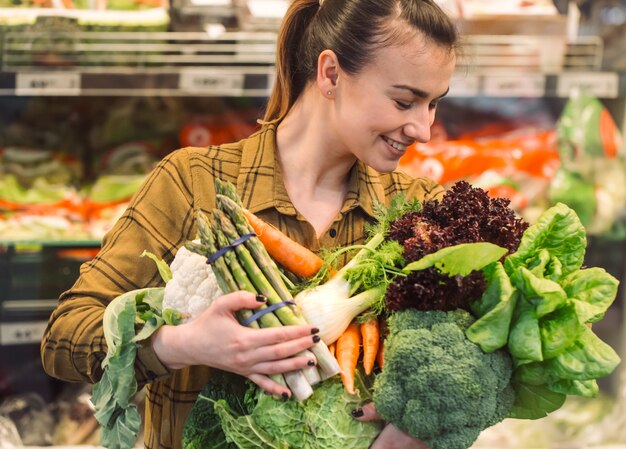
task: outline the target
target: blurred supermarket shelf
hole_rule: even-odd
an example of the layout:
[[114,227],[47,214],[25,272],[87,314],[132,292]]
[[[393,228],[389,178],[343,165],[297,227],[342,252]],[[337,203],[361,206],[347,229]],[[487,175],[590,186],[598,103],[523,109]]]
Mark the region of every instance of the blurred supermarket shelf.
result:
[[[142,96],[164,95],[171,96],[267,96],[273,83],[276,33],[271,31],[225,31],[218,28],[205,32],[114,32],[6,31],[1,34],[0,67],[0,95],[49,96]],[[602,39],[587,36],[568,43],[558,37],[519,35],[471,35],[466,37],[465,56],[461,59],[451,90],[451,96],[517,96],[526,97],[549,96],[567,97],[573,88],[582,87],[603,98],[616,98],[626,91],[626,84],[619,73],[602,72]]]

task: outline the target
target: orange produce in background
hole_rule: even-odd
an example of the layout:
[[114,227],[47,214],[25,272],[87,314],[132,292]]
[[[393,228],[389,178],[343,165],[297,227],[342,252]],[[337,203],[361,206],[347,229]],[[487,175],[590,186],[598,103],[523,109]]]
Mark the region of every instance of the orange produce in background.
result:
[[415,177],[426,176],[442,184],[446,184],[480,175],[489,170],[495,170],[509,176],[518,172],[529,175],[548,179],[552,177],[560,164],[554,131],[517,132],[488,138],[456,140],[425,144],[416,143],[407,149],[407,153],[400,159],[399,169]]

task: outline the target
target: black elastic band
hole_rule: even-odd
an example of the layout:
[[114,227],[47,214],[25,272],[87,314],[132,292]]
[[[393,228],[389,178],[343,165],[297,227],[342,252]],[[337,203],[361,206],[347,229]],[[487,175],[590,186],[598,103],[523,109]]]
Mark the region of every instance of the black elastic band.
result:
[[269,305],[269,306],[259,310],[252,315],[246,319],[241,323],[244,326],[249,326],[253,322],[265,315],[274,311],[282,307],[289,305],[295,305],[295,301],[289,300]]
[[220,249],[215,253],[207,257],[207,264],[211,264],[216,261],[219,257],[223,256],[226,252],[233,249],[237,246],[243,243],[252,237],[257,235],[254,233],[250,233],[242,236],[234,241],[230,244]]

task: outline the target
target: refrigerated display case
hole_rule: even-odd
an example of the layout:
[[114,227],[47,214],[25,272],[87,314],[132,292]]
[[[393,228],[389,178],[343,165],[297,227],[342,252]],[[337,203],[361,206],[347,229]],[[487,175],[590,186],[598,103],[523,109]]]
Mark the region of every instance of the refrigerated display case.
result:
[[[232,31],[221,25],[231,22],[238,12],[233,6],[214,1],[211,6],[219,9],[219,19],[203,32],[109,32],[6,29],[1,32],[0,104],[0,148],[25,148],[69,153],[80,162],[80,175],[73,189],[73,205],[78,204],[79,216],[71,215],[72,223],[85,233],[76,241],[76,231],[50,239],[48,234],[33,234],[32,238],[10,238],[7,228],[0,233],[0,403],[10,395],[35,392],[52,401],[61,394],[64,384],[48,378],[39,368],[38,337],[58,295],[73,283],[81,263],[95,255],[107,224],[101,220],[114,220],[129,197],[115,186],[130,184],[108,177],[107,197],[95,202],[106,207],[105,217],[96,214],[92,187],[106,176],[135,176],[138,181],[160,157],[181,146],[217,144],[240,139],[253,131],[273,82],[275,32],[264,22]],[[554,126],[573,89],[582,89],[601,99],[623,132],[626,128],[626,73],[604,68],[602,39],[595,36],[535,35],[467,35],[467,57],[462,60],[452,83],[449,98],[441,104],[439,115],[449,134],[475,126],[474,131],[493,117],[523,115],[521,123]],[[519,431],[518,447],[530,448],[521,436],[545,434],[552,440],[535,440],[536,447],[553,447],[564,444],[581,449],[594,441],[570,435],[563,427],[592,425],[560,418],[548,427],[498,429],[478,442],[477,447],[513,447],[508,429]],[[626,279],[626,248],[623,240],[600,235],[590,238],[587,265],[604,267],[619,280]],[[624,355],[624,290],[620,288],[617,300],[597,329],[598,334]],[[625,386],[618,372],[603,382],[602,410],[615,414],[623,408]],[[194,15],[201,3],[186,2],[187,14]],[[594,444],[626,443],[600,437]],[[12,210],[12,218],[24,211]]]

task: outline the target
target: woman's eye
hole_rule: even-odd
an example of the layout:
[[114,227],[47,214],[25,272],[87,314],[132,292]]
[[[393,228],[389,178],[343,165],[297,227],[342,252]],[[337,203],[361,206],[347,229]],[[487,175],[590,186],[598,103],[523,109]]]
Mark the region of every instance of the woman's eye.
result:
[[396,100],[395,102],[398,108],[403,110],[407,110],[411,108],[412,103],[407,103],[399,101]]

